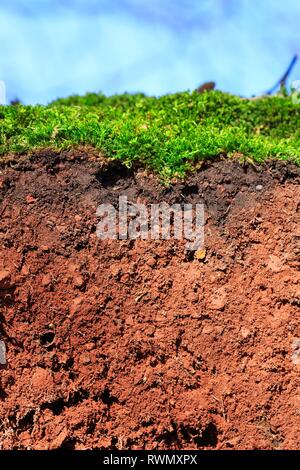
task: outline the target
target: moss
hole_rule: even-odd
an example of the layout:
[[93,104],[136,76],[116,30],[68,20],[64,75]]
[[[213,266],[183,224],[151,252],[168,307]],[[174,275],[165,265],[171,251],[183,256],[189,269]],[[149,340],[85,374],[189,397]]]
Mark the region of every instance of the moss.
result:
[[137,162],[157,173],[167,180],[173,177],[182,177],[202,160],[215,158],[221,154],[231,157],[237,154],[244,158],[258,163],[271,158],[285,159],[300,164],[300,105],[293,104],[290,97],[269,97],[253,100],[247,100],[217,91],[205,93],[186,92],[158,97],[147,97],[142,94],[132,95],[128,94],[106,97],[102,94],[91,94],[60,99],[46,106],[1,106],[0,111],[0,155],[11,153],[20,154],[43,148],[64,149],[80,145],[92,145],[108,158],[121,159],[126,165],[130,166]]

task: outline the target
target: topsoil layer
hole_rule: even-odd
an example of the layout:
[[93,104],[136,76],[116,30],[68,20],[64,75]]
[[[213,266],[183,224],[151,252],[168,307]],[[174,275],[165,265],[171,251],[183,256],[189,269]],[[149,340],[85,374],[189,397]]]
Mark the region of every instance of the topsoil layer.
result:
[[[45,154],[15,167],[3,168],[0,175],[1,220],[0,225],[0,339],[5,342],[7,364],[0,369],[0,447],[4,449],[292,449],[300,447],[300,393],[299,384],[300,362],[300,286],[299,169],[287,164],[271,163],[258,169],[242,167],[238,163],[221,161],[211,164],[182,184],[166,189],[153,177],[141,171],[131,172],[121,167],[105,167],[81,157]],[[185,251],[185,242],[173,240],[141,241],[100,241],[96,235],[96,207],[103,202],[117,203],[119,195],[127,195],[129,200],[143,202],[204,202],[206,215],[205,234],[206,257],[199,261]]]

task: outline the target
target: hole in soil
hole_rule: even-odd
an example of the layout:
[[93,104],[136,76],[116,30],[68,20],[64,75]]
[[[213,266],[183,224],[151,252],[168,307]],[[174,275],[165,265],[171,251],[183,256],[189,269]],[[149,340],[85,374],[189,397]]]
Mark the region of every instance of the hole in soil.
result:
[[82,241],[76,244],[74,248],[75,248],[76,251],[80,251],[84,249],[85,248],[86,248],[88,242],[85,240]]
[[92,434],[94,431],[96,427],[96,422],[93,422],[89,423],[87,427],[86,434]]
[[217,427],[212,423],[209,423],[208,425],[203,432],[202,436],[201,437],[197,437],[195,438],[195,442],[198,446],[209,447],[216,447],[218,441],[217,437],[218,433]]
[[55,415],[59,415],[63,410],[65,405],[66,405],[65,401],[61,398],[58,399],[51,403],[47,403],[43,406],[41,406],[41,409],[50,409],[53,413]]
[[67,403],[67,406],[73,406],[78,404],[83,401],[89,397],[89,393],[88,391],[83,389],[79,389],[70,397]]
[[185,261],[190,262],[194,261],[195,257],[195,252],[191,250],[186,250],[185,253]]
[[262,291],[266,291],[268,288],[266,285],[262,284],[259,286],[259,289]]
[[18,430],[24,431],[32,427],[34,423],[35,410],[30,410],[27,414],[18,421]]
[[125,166],[118,163],[110,165],[107,169],[103,170],[96,174],[96,178],[101,184],[106,189],[117,184],[120,180],[127,179],[133,176],[133,171]]
[[162,441],[163,441],[168,448],[172,448],[173,445],[178,446],[179,442],[178,437],[176,430],[172,430],[174,431],[168,431],[164,432],[162,436],[157,440]]
[[75,372],[71,371],[70,371],[68,375],[69,375],[69,379],[72,381],[74,381],[77,377],[78,379],[78,376],[79,374]]
[[72,394],[67,401],[62,398],[60,398],[50,403],[46,403],[40,407],[42,408],[40,409],[50,409],[53,413],[54,415],[58,415],[62,413],[62,412],[65,407],[68,408],[74,406],[75,406],[83,401],[89,397],[89,393],[88,391],[83,389],[79,389]]
[[68,438],[70,439],[66,439],[61,445],[59,449],[60,450],[75,450],[76,440],[76,438]]
[[[0,400],[5,400],[8,396],[8,395],[1,387],[0,389]],[[1,367],[0,365],[0,369],[1,371]]]
[[181,193],[185,196],[191,195],[194,194],[198,194],[199,189],[197,184],[192,184],[188,185],[185,185],[181,191]]
[[55,333],[52,331],[48,331],[40,335],[40,342],[41,346],[45,347],[49,347],[53,345],[55,338]]
[[186,442],[192,442],[192,441],[200,447],[216,447],[217,443],[217,434],[218,434],[216,426],[212,423],[209,423],[199,437],[199,429],[192,427],[186,426],[182,426],[180,430],[183,437]]
[[73,367],[74,363],[74,359],[71,357],[69,358],[68,358],[65,364],[65,370],[69,370]]
[[118,399],[110,394],[110,390],[107,388],[105,388],[101,396],[101,401],[102,399],[103,403],[109,406],[113,404],[114,403],[118,403]]

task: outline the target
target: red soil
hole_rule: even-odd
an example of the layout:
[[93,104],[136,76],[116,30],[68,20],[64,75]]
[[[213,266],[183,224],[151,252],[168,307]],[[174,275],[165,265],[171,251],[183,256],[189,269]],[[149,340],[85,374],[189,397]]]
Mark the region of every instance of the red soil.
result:
[[[300,303],[299,244],[300,170],[292,166],[271,164],[258,171],[227,162],[214,163],[184,183],[165,191],[153,177],[138,171],[134,174],[119,168],[103,169],[96,163],[78,158],[72,161],[64,156],[47,155],[18,167],[3,168],[0,177],[1,220],[0,225],[0,337],[7,347],[7,366],[0,369],[0,445],[2,449],[190,449],[194,448],[235,449],[299,449],[300,398],[299,381],[300,354],[295,349],[295,340],[300,337],[299,307]],[[206,202],[206,258],[202,262],[185,254],[183,241],[100,241],[95,234],[97,205],[101,202],[116,201],[120,194],[127,194],[130,200]]]

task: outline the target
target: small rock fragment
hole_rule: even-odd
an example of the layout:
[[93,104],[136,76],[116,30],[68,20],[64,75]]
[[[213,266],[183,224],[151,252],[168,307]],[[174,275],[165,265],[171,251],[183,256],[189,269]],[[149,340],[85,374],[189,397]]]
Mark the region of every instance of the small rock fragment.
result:
[[4,341],[0,341],[0,365],[6,365],[6,347]]
[[226,301],[227,297],[225,288],[221,287],[221,288],[215,290],[212,294],[209,300],[208,304],[209,308],[213,309],[214,310],[223,310],[226,305]]
[[49,450],[51,450],[60,449],[64,442],[68,439],[69,433],[67,427],[65,427],[51,442],[49,445]]
[[156,263],[156,259],[154,257],[150,257],[146,262],[148,266],[153,267],[155,267]]
[[30,194],[26,196],[26,201],[28,204],[32,204],[36,202],[38,200],[35,198]]
[[71,315],[72,315],[78,312],[80,309],[84,299],[84,297],[82,296],[74,299],[71,306],[69,311]]
[[21,275],[27,276],[28,275],[30,271],[27,265],[23,265],[21,269]]
[[226,272],[227,268],[228,268],[226,263],[221,261],[220,261],[216,263],[216,267],[215,268],[217,271]]
[[119,266],[116,266],[114,265],[110,267],[111,274],[115,277],[118,278],[121,273],[122,272]]
[[241,336],[245,339],[251,334],[250,330],[244,327],[241,327],[240,332]]
[[195,259],[202,261],[204,261],[206,257],[206,249],[200,249],[196,251],[194,255]]
[[214,327],[210,325],[205,325],[202,330],[202,334],[210,334],[214,331]]
[[49,286],[52,282],[52,279],[50,274],[45,274],[42,279],[42,286],[45,287]]
[[295,339],[293,342],[292,346],[292,350],[293,350],[291,358],[294,365],[300,365],[300,339]]
[[262,191],[263,190],[263,186],[259,184],[259,185],[256,186],[256,190],[258,191]]
[[269,260],[267,265],[268,269],[269,269],[274,272],[279,272],[283,270],[284,269],[284,265],[281,259],[278,257],[274,255],[269,255]]
[[1,271],[0,272],[0,289],[6,289],[10,287],[11,276],[9,271],[5,270]]
[[80,288],[84,286],[84,280],[83,276],[79,275],[76,275],[74,279],[74,283],[76,287]]

